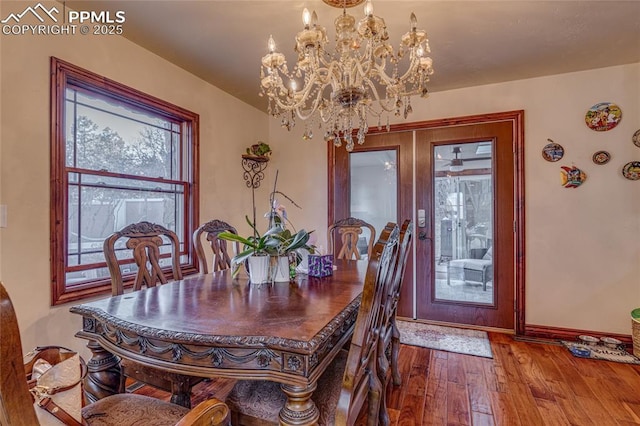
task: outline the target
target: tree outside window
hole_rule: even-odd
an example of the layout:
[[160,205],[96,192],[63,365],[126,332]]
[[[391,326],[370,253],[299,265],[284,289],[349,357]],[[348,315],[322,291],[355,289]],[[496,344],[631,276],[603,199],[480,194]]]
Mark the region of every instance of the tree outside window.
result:
[[[130,224],[144,220],[162,225],[176,232],[181,242],[181,264],[185,274],[196,270],[190,237],[197,220],[196,213],[197,139],[198,119],[197,115],[52,57],[52,94],[52,177],[52,303],[56,304],[110,291],[110,280],[102,249],[103,241],[112,233]],[[124,272],[135,273],[135,265],[129,257],[131,252],[123,247],[120,258]]]

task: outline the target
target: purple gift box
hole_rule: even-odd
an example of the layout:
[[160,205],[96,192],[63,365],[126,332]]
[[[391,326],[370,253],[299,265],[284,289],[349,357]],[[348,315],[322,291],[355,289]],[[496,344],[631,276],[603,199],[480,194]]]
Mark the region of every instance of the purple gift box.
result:
[[332,275],[333,269],[333,255],[311,255],[311,253],[308,257],[308,275],[316,277],[323,277],[327,276]]

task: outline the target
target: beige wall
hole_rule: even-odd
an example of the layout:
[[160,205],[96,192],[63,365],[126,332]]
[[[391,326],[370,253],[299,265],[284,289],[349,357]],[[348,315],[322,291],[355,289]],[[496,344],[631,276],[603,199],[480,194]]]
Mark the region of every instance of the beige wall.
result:
[[[39,344],[56,343],[79,349],[85,344],[72,336],[80,326],[80,318],[68,314],[68,305],[50,309],[49,232],[49,56],[55,56],[191,110],[200,114],[201,220],[217,217],[238,224],[238,218],[251,213],[251,192],[243,183],[239,157],[246,146],[260,139],[269,142],[275,151],[263,184],[257,192],[258,217],[266,211],[268,192],[279,169],[279,188],[303,207],[300,211],[284,202],[295,225],[316,230],[319,244],[324,244],[327,215],[327,180],[326,147],[317,130],[314,141],[301,141],[302,123],[290,133],[280,128],[279,123],[192,75],[118,36],[5,36],[0,37],[0,204],[8,204],[9,228],[0,229],[0,276],[15,302],[25,349]],[[636,64],[431,94],[427,101],[415,100],[412,121],[521,109],[525,109],[527,323],[629,334],[629,311],[640,303],[640,183],[622,179],[619,168],[628,161],[640,159],[640,150],[631,143],[631,134],[640,127],[640,64]],[[589,178],[581,188],[570,190],[559,185],[559,164],[542,161],[540,151],[549,137],[566,148],[566,157],[560,164],[575,164],[585,169]],[[602,101],[613,101],[622,107],[624,116],[619,126],[610,132],[596,133],[584,126],[583,117],[589,106]],[[592,152],[606,148],[614,157],[608,165],[596,166],[591,162]],[[0,17],[9,13],[6,3],[0,5]]]
[[[85,343],[72,336],[81,326],[80,317],[68,313],[69,304],[50,309],[49,218],[49,56],[55,56],[200,114],[200,156],[201,184],[200,191],[201,221],[215,217],[232,221],[250,211],[251,196],[243,181],[240,156],[245,147],[260,139],[267,139],[268,124],[266,115],[157,56],[118,36],[83,36],[78,34],[66,36],[0,36],[1,109],[0,122],[0,203],[8,205],[9,227],[0,230],[2,256],[0,260],[1,278],[13,300],[18,314],[24,348],[53,343],[81,349]],[[14,11],[5,2],[0,9],[0,17]],[[43,2],[47,8],[56,3]]]
[[[525,113],[526,321],[528,325],[540,325],[616,333],[631,334],[629,312],[640,305],[640,182],[623,179],[620,170],[627,161],[640,161],[640,149],[631,142],[632,134],[640,128],[640,64],[635,64],[437,93],[425,101],[414,99],[412,121],[417,121],[523,109]],[[326,229],[327,179],[325,143],[318,137],[312,141],[302,141],[302,124],[290,133],[280,128],[276,119],[270,119],[270,141],[276,153],[273,166],[281,168],[282,189],[303,204],[305,216],[294,210],[292,216],[297,225],[319,230]],[[607,132],[594,132],[584,124],[584,116],[589,107],[603,101],[616,102],[623,111],[623,118],[616,128]],[[574,164],[587,172],[587,181],[578,189],[565,189],[560,184],[560,166]],[[548,137],[565,147],[565,157],[558,163],[545,162],[540,156]],[[608,150],[612,157],[609,164],[598,166],[591,161],[592,154],[601,149]]]

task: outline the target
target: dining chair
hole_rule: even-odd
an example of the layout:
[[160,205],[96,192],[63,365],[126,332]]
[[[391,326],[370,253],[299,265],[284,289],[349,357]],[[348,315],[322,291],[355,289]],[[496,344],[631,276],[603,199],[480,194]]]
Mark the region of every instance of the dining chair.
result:
[[[214,398],[202,402],[192,410],[167,402],[145,396],[133,394],[117,394],[100,400],[83,408],[82,415],[84,422],[89,426],[120,426],[136,424],[150,426],[163,426],[174,425],[179,426],[230,425],[230,413],[226,404]],[[0,424],[10,426],[38,426],[39,422],[34,405],[27,383],[23,358],[22,345],[15,310],[4,285],[0,283],[0,358]]]
[[339,235],[341,243],[339,252],[335,259],[361,260],[361,254],[358,245],[361,237],[364,238],[362,234],[364,229],[369,229],[370,235],[367,244],[367,254],[370,258],[376,234],[375,228],[370,224],[360,219],[352,217],[348,218],[336,221],[328,229],[328,241],[330,253],[333,253],[336,242]]
[[[179,280],[183,278],[179,263],[179,241],[177,235],[172,231],[160,225],[144,221],[129,225],[107,237],[103,245],[104,253],[111,277],[112,291],[113,296],[124,294],[123,274],[121,268],[120,261],[130,249],[137,268],[132,291],[136,291],[169,282],[167,275],[161,264],[161,247],[169,246],[168,261],[170,265],[172,280]],[[187,408],[191,408],[190,395],[192,386],[201,381],[202,378],[167,372],[163,372],[138,362],[123,359],[121,363],[123,375],[172,393],[171,401]],[[123,264],[123,268],[131,264]]]
[[[348,352],[344,350],[340,351],[319,378],[312,398],[319,411],[318,425],[353,425],[364,406],[368,402],[367,421],[369,425],[377,425],[382,395],[385,391],[377,373],[377,349],[383,318],[382,300],[392,280],[390,271],[395,263],[399,234],[398,227],[385,228],[372,250],[372,255],[369,259],[357,318]],[[287,399],[276,382],[254,380],[238,381],[225,400],[232,412],[232,424],[237,425],[278,424],[280,411],[285,404]]]
[[[388,288],[388,292],[384,295],[382,302],[383,306],[383,325],[379,341],[378,354],[378,373],[384,389],[386,389],[392,377],[394,386],[402,385],[402,381],[399,371],[398,363],[400,340],[400,334],[396,322],[397,307],[409,253],[413,232],[413,226],[411,220],[405,220],[400,229],[399,242],[396,259],[391,272],[391,281]],[[386,408],[386,391],[382,396],[380,415],[380,424],[386,426],[391,423]]]
[[154,287],[157,283],[166,284],[168,280],[161,264],[161,247],[168,245],[170,249],[168,260],[170,264],[173,280],[179,280],[183,278],[179,263],[179,241],[177,235],[172,231],[160,225],[144,221],[130,225],[110,235],[104,242],[103,249],[107,265],[111,276],[112,294],[116,296],[124,293],[123,273],[119,260],[127,255],[118,256],[118,253],[125,253],[131,250],[137,270],[133,286],[133,291],[141,290],[143,286]]
[[[203,246],[202,237],[204,233],[213,253],[213,260],[212,267],[213,271],[229,269],[231,265],[231,256],[229,253],[227,241],[218,238],[219,233],[226,231],[237,234],[236,228],[221,220],[215,219],[203,224],[194,231],[193,236],[193,242],[196,254],[200,265],[199,269],[204,274],[208,273],[207,257]],[[239,242],[234,242],[234,255],[240,252]]]

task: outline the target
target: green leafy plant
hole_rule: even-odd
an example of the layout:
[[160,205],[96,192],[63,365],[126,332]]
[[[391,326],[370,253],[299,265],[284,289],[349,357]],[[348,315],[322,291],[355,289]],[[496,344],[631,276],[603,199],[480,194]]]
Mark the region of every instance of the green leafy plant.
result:
[[279,241],[278,248],[278,256],[284,256],[296,251],[298,249],[303,248],[311,251],[314,249],[307,244],[309,240],[312,231],[308,232],[306,230],[302,229],[294,233],[287,229],[285,229],[278,225],[277,225],[270,229],[278,229],[272,234],[273,238]]
[[225,240],[242,243],[243,251],[235,255],[231,260],[233,267],[233,274],[236,275],[239,270],[239,266],[245,262],[250,256],[287,256],[297,250],[303,248],[313,252],[313,246],[309,246],[308,243],[311,233],[303,229],[293,233],[288,229],[284,228],[281,223],[277,223],[261,235],[255,226],[246,215],[245,218],[255,233],[248,237],[243,237],[227,231],[221,232],[217,237]]
[[278,247],[282,242],[273,236],[281,229],[277,227],[273,227],[268,230],[261,236],[255,225],[247,216],[244,217],[255,233],[247,238],[227,231],[221,232],[217,238],[240,243],[243,247],[243,251],[235,255],[232,259],[232,264],[239,265],[249,257],[253,255],[278,255]]
[[256,144],[252,145],[246,149],[246,154],[252,156],[257,156],[268,157],[272,152],[270,146],[266,143],[260,141]]

